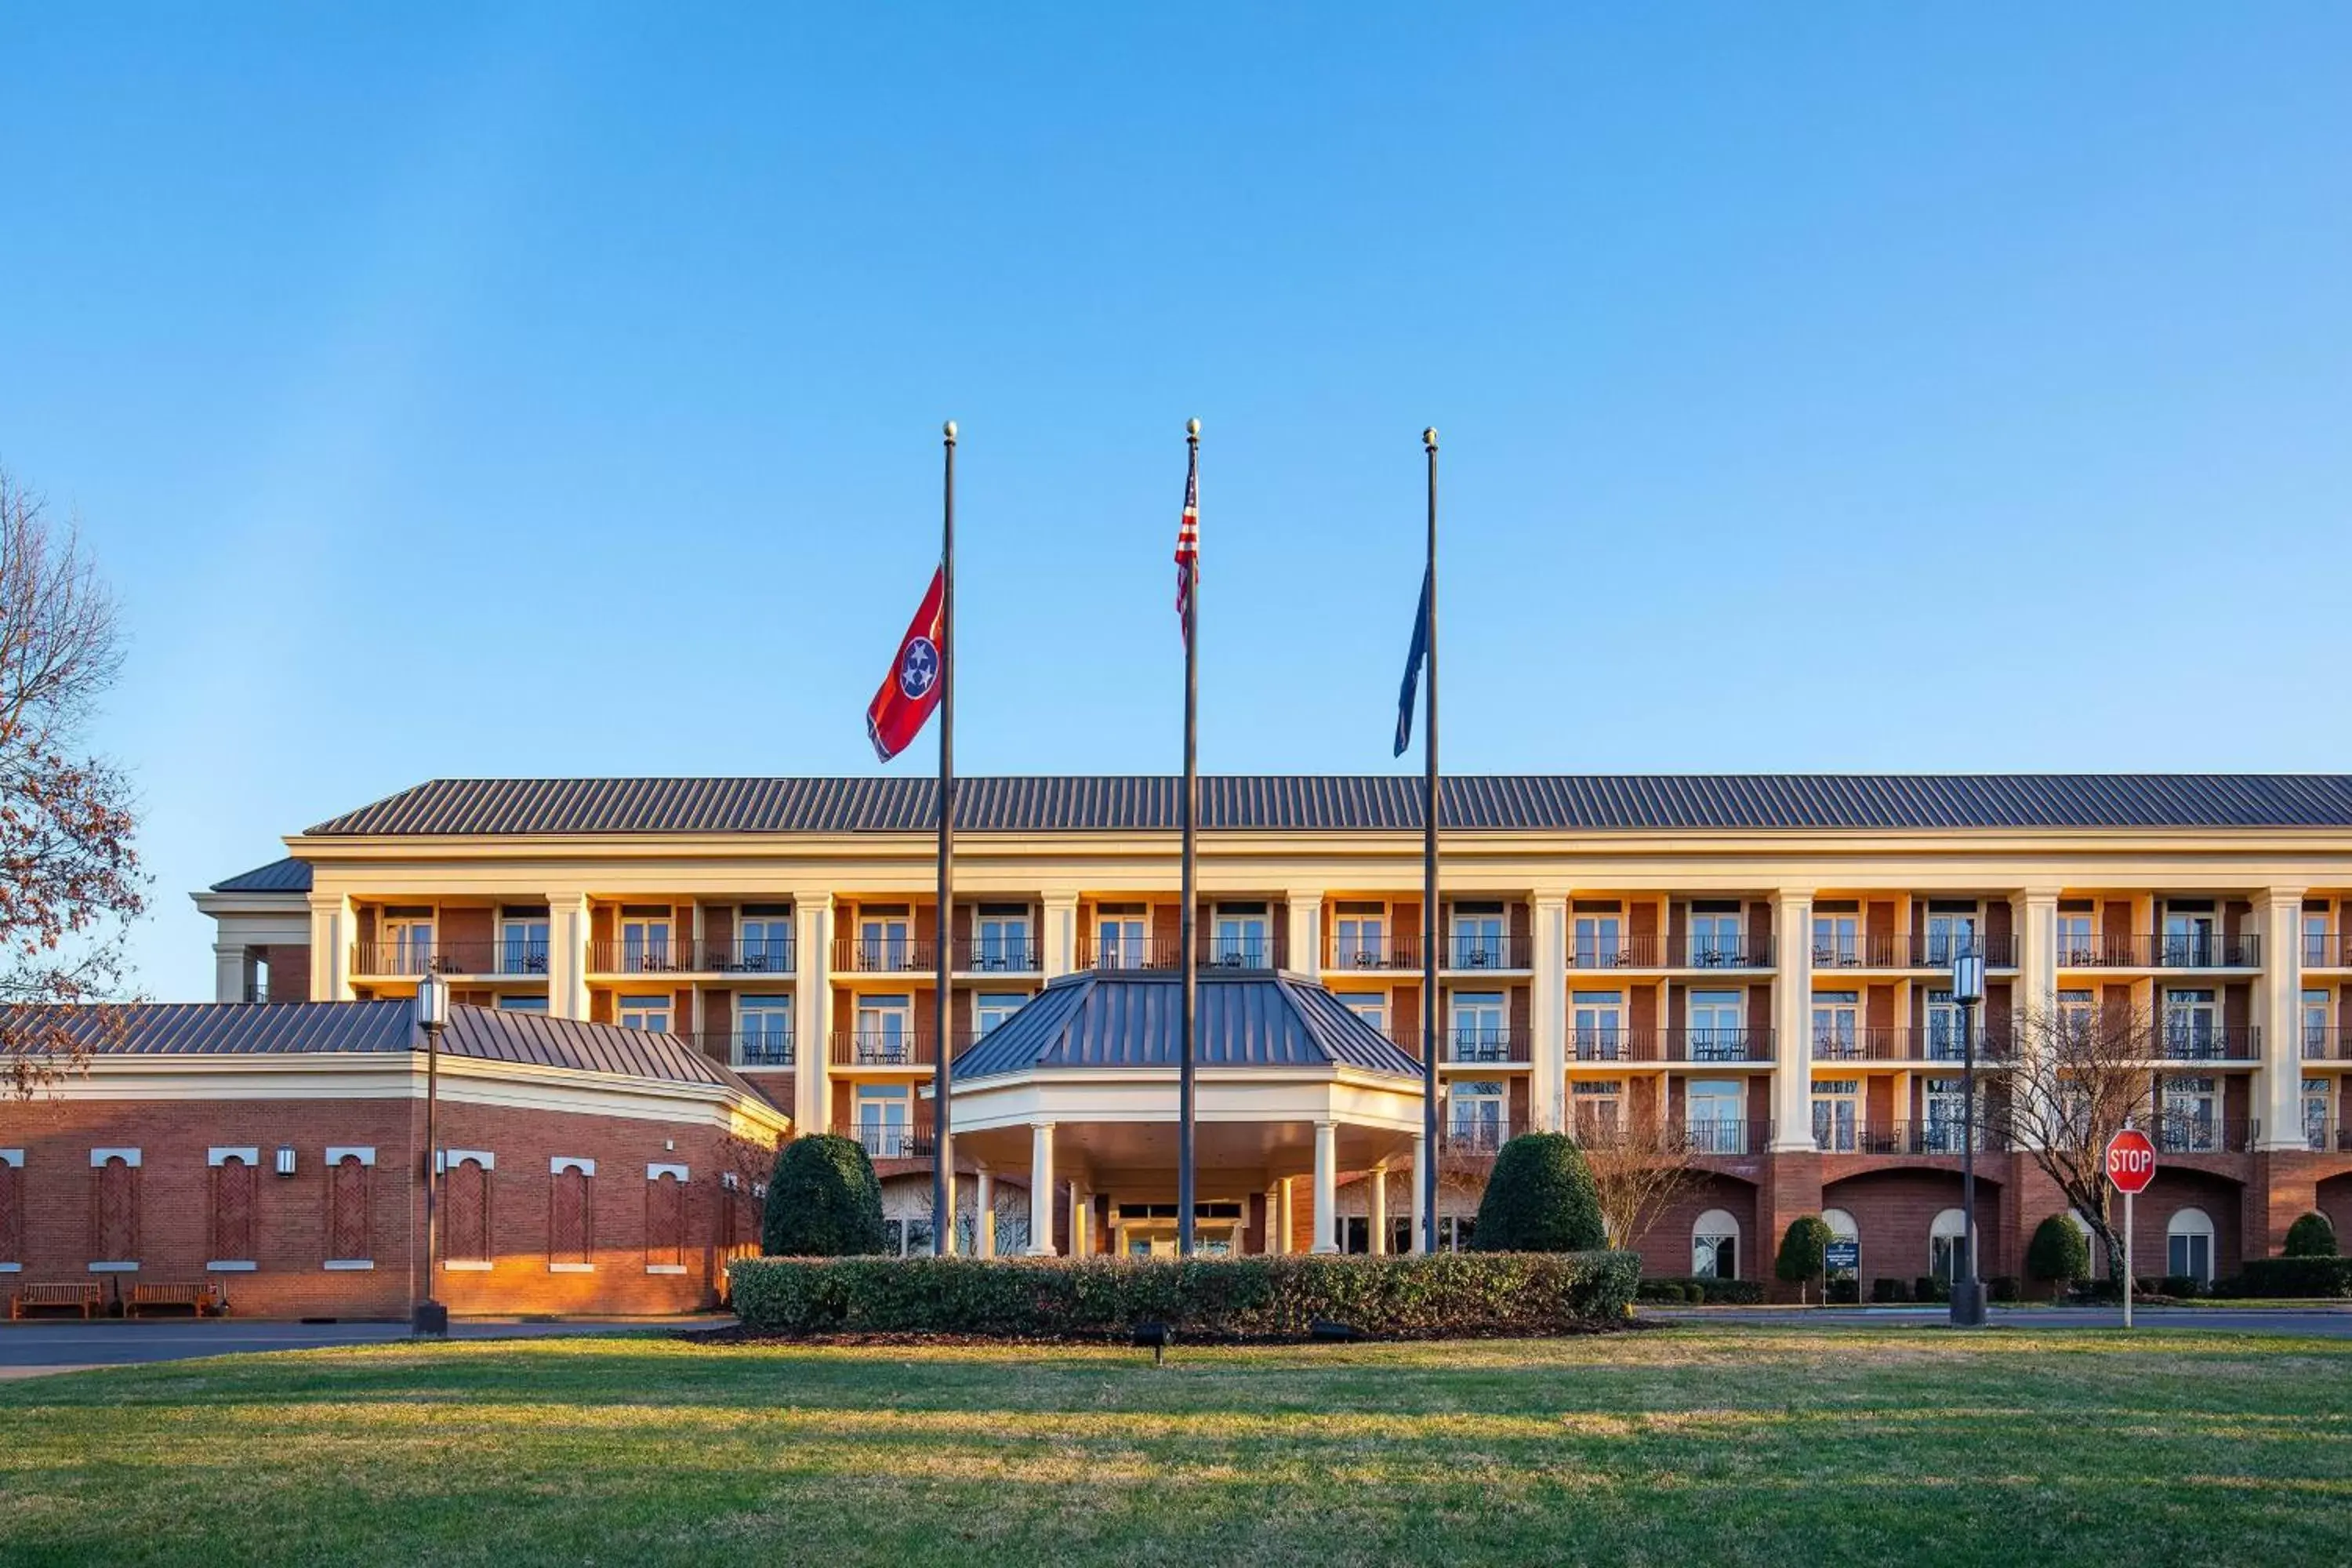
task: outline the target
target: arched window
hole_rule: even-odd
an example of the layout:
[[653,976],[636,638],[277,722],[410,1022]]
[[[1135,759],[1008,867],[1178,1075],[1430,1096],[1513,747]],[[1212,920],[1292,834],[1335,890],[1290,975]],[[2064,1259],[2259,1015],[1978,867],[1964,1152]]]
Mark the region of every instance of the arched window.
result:
[[2167,1274],[2191,1278],[2202,1284],[2211,1283],[2214,1229],[2210,1217],[2200,1208],[2186,1207],[2175,1212],[2168,1225]]
[[648,1273],[684,1273],[687,1262],[687,1185],[685,1166],[659,1165],[648,1167],[646,1205],[645,1262]]
[[256,1256],[257,1165],[241,1152],[221,1152],[210,1166],[211,1222],[207,1258],[212,1261],[252,1261]]
[[368,1265],[373,1258],[369,1207],[369,1177],[373,1152],[329,1151],[333,1157],[327,1172],[329,1187],[328,1265]]
[[1930,1274],[1938,1281],[1948,1282],[1955,1277],[1960,1240],[1967,1234],[1964,1212],[1957,1207],[1941,1211],[1935,1218],[1930,1228]]
[[471,1268],[488,1267],[492,1262],[491,1230],[491,1184],[494,1162],[487,1153],[451,1152],[444,1154],[441,1243],[445,1268],[463,1265]]
[[25,1259],[23,1151],[18,1149],[0,1150],[0,1263],[22,1263]]
[[594,1163],[572,1157],[551,1160],[549,1258],[551,1272],[583,1271],[593,1268],[593,1215],[591,1188]]
[[1733,1279],[1738,1277],[1739,1226],[1736,1218],[1727,1211],[1713,1209],[1702,1214],[1694,1224],[1692,1240],[1693,1275],[1703,1278]]
[[135,1154],[109,1151],[96,1163],[92,1261],[101,1263],[126,1263],[137,1260],[139,1236],[139,1169]]

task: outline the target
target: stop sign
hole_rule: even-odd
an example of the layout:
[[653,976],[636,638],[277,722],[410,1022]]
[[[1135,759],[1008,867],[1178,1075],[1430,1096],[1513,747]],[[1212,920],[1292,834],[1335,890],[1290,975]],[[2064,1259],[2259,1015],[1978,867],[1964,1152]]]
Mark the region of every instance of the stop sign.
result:
[[2156,1171],[2157,1151],[2145,1132],[2133,1129],[2117,1131],[2106,1148],[2105,1161],[2107,1177],[2116,1189],[2126,1194],[2136,1194],[2145,1190],[2150,1183]]

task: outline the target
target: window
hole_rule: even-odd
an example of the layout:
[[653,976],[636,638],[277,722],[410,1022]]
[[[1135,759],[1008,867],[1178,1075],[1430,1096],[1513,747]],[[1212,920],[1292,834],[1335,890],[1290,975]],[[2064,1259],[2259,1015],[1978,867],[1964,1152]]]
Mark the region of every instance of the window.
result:
[[789,905],[745,905],[740,910],[736,963],[741,973],[759,974],[784,974],[793,972],[793,938],[792,910]]
[[1388,962],[1385,906],[1379,903],[1340,903],[1335,910],[1334,967],[1342,968],[1377,968]]
[[1263,903],[1219,905],[1215,911],[1211,962],[1223,966],[1257,968],[1272,966],[1267,906]]
[[1918,1152],[1928,1153],[1958,1153],[1965,1147],[1968,1106],[1965,1078],[1929,1078],[1923,1080],[1923,1101],[1925,1119]]
[[2325,1078],[2305,1078],[2301,1080],[2302,1121],[2307,1147],[2314,1152],[2326,1152],[2330,1146],[2328,1109],[2332,1081]]
[[1498,1062],[1510,1059],[1511,1053],[1503,995],[1497,993],[1459,993],[1451,998],[1451,1060],[1465,1062]]
[[1963,1210],[1949,1207],[1938,1213],[1931,1224],[1930,1237],[1929,1274],[1937,1281],[1948,1283],[1962,1273],[1964,1261],[1963,1240],[1968,1235]]
[[1843,912],[1825,914],[1817,911],[1812,921],[1812,963],[1818,967],[1857,967],[1861,961],[1859,914]]
[[2094,918],[2088,903],[2078,906],[2062,904],[2055,921],[2057,963],[2062,968],[2096,965],[2101,954],[2094,929]]
[[2324,1058],[2327,1053],[2332,993],[2324,989],[2304,991],[2301,996],[2300,1016],[2303,1055],[2309,1058]]
[[2165,1152],[2216,1152],[2220,1147],[2218,1122],[2218,1080],[2210,1077],[2174,1077],[2162,1079],[2158,1144]]
[[2167,989],[2164,1005],[2165,1054],[2170,1059],[2210,1059],[2222,1055],[2214,993],[2211,989]]
[[2301,920],[2304,950],[2303,962],[2306,967],[2333,966],[2336,961],[2329,939],[2329,917],[2326,911],[2305,911]]
[[870,1158],[905,1158],[911,1152],[909,1089],[904,1085],[862,1085],[857,1089],[856,1103],[857,1136]]
[[209,1217],[206,1268],[218,1269],[225,1264],[250,1267],[257,1255],[256,1246],[258,1149],[212,1149],[208,1154]]
[[645,1226],[645,1267],[646,1274],[682,1275],[687,1273],[688,1167],[680,1164],[653,1164],[647,1166]]
[[136,1269],[140,1237],[140,1151],[135,1149],[95,1149],[91,1154],[94,1191],[91,1262],[96,1268]]
[[1030,998],[1026,994],[991,994],[983,993],[975,997],[975,1025],[977,1034],[983,1037],[1008,1020],[1024,1005]]
[[791,994],[745,994],[740,997],[737,1033],[741,1064],[752,1066],[788,1067],[794,1064],[794,1020]]
[[1927,909],[1927,924],[1922,962],[1925,966],[1948,969],[1954,959],[1965,952],[1976,952],[1979,931],[1978,906],[1972,901],[1931,900]]
[[2210,967],[2219,961],[2216,940],[2218,926],[2210,900],[2189,902],[2172,900],[2166,903],[2159,963],[2171,967]]
[[[1438,1219],[1438,1247],[1440,1251],[1455,1252],[1469,1250],[1476,1222],[1475,1215],[1440,1215]],[[1406,1222],[1409,1231],[1410,1218]]]
[[1388,1029],[1389,995],[1383,992],[1364,993],[1337,993],[1337,999],[1370,1026],[1385,1035]]
[[1853,992],[1815,992],[1812,1000],[1812,1050],[1815,1057],[1832,1060],[1852,1060],[1859,1057],[1859,994]]
[[672,970],[672,912],[667,906],[625,906],[620,912],[621,970],[625,973],[659,973]]
[[1616,991],[1580,991],[1572,994],[1570,1020],[1575,1059],[1611,1061],[1622,1059],[1627,1055],[1624,1030],[1623,994]]
[[618,1022],[625,1027],[661,1032],[670,1031],[673,1022],[674,997],[665,994],[624,994],[617,998]]
[[324,1152],[327,1189],[327,1269],[373,1269],[372,1219],[370,1201],[371,1175],[376,1159],[373,1148],[328,1148]]
[[1745,962],[1740,908],[1736,902],[1703,902],[1691,905],[1690,926],[1690,963],[1696,967],[1741,966]]
[[1624,1084],[1621,1079],[1578,1080],[1571,1084],[1573,1131],[1579,1139],[1606,1141],[1615,1136],[1623,1127]]
[[914,967],[911,915],[907,906],[876,906],[860,911],[855,967],[893,973]]
[[1854,1152],[1858,1147],[1859,1079],[1817,1079],[1812,1086],[1813,1135],[1818,1148],[1824,1152]]
[[26,1258],[24,1153],[23,1149],[0,1149],[0,1271],[14,1272],[19,1270]]
[[855,1060],[866,1065],[907,1065],[912,1063],[913,1013],[911,997],[904,994],[862,996],[857,1002],[854,1044]]
[[1631,962],[1623,938],[1622,915],[1614,912],[1579,913],[1573,919],[1571,963],[1577,968],[1614,968]]
[[2057,1021],[2062,1039],[2072,1042],[2081,1042],[2087,1038],[2093,1026],[2095,1002],[2094,993],[2087,989],[2067,989],[2057,992]]
[[595,1168],[593,1160],[556,1156],[551,1160],[549,1239],[549,1268],[551,1272],[585,1272],[593,1268],[592,1183]]
[[1108,969],[1137,969],[1150,967],[1147,912],[1141,905],[1103,905],[1098,908],[1097,917],[1097,966]]
[[1745,1110],[1747,1098],[1745,1085],[1736,1079],[1692,1079],[1685,1090],[1685,1131],[1692,1151],[1702,1153],[1740,1153],[1745,1152]]
[[542,994],[499,994],[495,1005],[500,1010],[527,1013],[546,1014],[549,1010],[548,998]]
[[1925,1014],[1927,1026],[1926,1059],[1942,1061],[1961,1061],[1966,1054],[1962,1011],[1954,1001],[1949,988],[1928,989],[1926,996]]
[[430,967],[433,955],[434,911],[430,906],[386,908],[383,912],[383,938],[377,973],[397,975],[423,975]]
[[492,1262],[491,1186],[495,1158],[487,1152],[444,1150],[441,1185],[441,1240],[444,1269],[460,1271],[488,1269]]
[[1503,1082],[1492,1080],[1455,1081],[1450,1095],[1449,1136],[1458,1148],[1472,1152],[1492,1152],[1498,1150],[1507,1136],[1507,1090]]
[[[933,1225],[928,1215],[885,1219],[886,1248],[890,1255],[901,1257],[929,1256],[933,1250]],[[999,1256],[1007,1256],[1000,1229]]]
[[1695,1061],[1744,1060],[1746,1055],[1745,1021],[1746,994],[1739,991],[1693,991],[1688,997],[1688,1059]]
[[533,910],[504,910],[500,922],[496,973],[503,974],[545,974],[548,971],[551,929],[548,911],[541,909]]
[[2167,1249],[2167,1274],[2191,1278],[2202,1284],[2211,1283],[2215,1229],[2210,1216],[2200,1208],[2188,1207],[2176,1211],[2168,1223]]
[[1504,907],[1499,903],[1460,903],[1454,906],[1451,931],[1450,967],[1460,969],[1492,969],[1510,967],[1506,951]]
[[1696,1277],[1728,1279],[1738,1278],[1739,1226],[1736,1218],[1727,1211],[1712,1209],[1701,1214],[1694,1224],[1692,1237],[1692,1274]]
[[978,910],[976,940],[972,968],[984,971],[1029,971],[1038,966],[1031,941],[1031,926],[1028,910],[1024,905],[982,904]]

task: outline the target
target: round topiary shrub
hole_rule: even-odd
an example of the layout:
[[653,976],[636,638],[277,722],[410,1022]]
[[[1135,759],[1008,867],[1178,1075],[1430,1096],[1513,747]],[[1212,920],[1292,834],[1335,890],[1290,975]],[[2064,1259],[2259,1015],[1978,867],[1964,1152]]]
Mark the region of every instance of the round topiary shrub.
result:
[[765,1201],[761,1251],[772,1257],[838,1257],[880,1254],[887,1248],[878,1183],[866,1152],[856,1140],[836,1135],[814,1135],[793,1139],[779,1151]]
[[1582,1154],[1572,1139],[1560,1133],[1537,1132],[1512,1138],[1500,1150],[1482,1198],[1472,1242],[1473,1249],[1487,1251],[1556,1252],[1597,1249],[1606,1247],[1606,1234],[1594,1184]]
[[2337,1240],[2332,1225],[2325,1215],[2311,1211],[2300,1216],[2290,1226],[2284,1239],[2284,1256],[2291,1258],[2332,1258],[2338,1255]]
[[1776,1276],[1784,1282],[1804,1286],[1823,1276],[1825,1248],[1834,1238],[1824,1220],[1814,1215],[1802,1215],[1794,1219],[1786,1229],[1776,1264]]
[[2091,1263],[2088,1244],[2079,1228],[2064,1215],[2052,1215],[2040,1223],[2030,1240],[2026,1260],[2028,1272],[2033,1279],[2063,1288],[2091,1277]]

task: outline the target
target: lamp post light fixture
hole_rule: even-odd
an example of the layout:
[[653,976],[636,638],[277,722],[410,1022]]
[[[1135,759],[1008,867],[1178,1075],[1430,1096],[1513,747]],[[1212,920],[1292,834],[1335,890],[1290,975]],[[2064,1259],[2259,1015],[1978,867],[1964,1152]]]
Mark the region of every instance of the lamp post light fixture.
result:
[[1974,1157],[1978,1122],[1978,1101],[1975,1011],[1984,994],[1984,962],[1971,941],[1956,952],[1951,965],[1951,996],[1959,1012],[1964,1066],[1964,1087],[1962,1196],[1963,1231],[1950,1284],[1949,1323],[1956,1327],[1982,1327],[1986,1321],[1986,1299],[1979,1274]]
[[441,1153],[437,1132],[437,1062],[440,1035],[448,1018],[449,996],[447,982],[438,973],[428,973],[418,980],[415,1005],[416,1021],[425,1036],[427,1061],[425,1194],[425,1280],[423,1296],[412,1307],[412,1334],[419,1336],[446,1336],[448,1319],[447,1308],[436,1299],[435,1281],[438,1263],[437,1200],[441,1172]]

